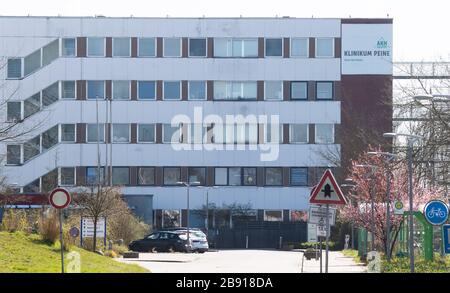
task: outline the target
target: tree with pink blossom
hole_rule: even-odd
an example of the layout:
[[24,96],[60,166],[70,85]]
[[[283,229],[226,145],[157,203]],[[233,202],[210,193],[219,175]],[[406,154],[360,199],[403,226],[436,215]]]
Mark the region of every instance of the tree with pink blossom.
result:
[[[373,233],[377,249],[387,251],[387,212],[386,208],[387,196],[386,192],[387,186],[387,172],[391,172],[390,204],[391,236],[391,248],[389,251],[392,253],[397,237],[403,217],[399,215],[394,215],[393,208],[393,202],[400,201],[404,204],[405,210],[409,210],[408,189],[408,172],[406,163],[402,160],[398,160],[387,164],[384,157],[380,156],[373,156],[369,155],[365,152],[352,162],[349,176],[355,186],[346,192],[346,195],[348,204],[340,208],[339,216],[342,221],[353,223],[354,226],[364,228],[369,232]],[[444,193],[442,190],[431,187],[426,187],[416,180],[413,180],[413,203],[414,201],[413,209],[416,211],[422,211],[423,207],[429,200],[436,199],[441,199]],[[373,194],[375,222],[375,231],[372,231],[372,222],[371,205],[372,195]],[[356,165],[370,165],[375,167],[369,168],[361,168]],[[380,151],[377,149],[372,149],[368,151]]]

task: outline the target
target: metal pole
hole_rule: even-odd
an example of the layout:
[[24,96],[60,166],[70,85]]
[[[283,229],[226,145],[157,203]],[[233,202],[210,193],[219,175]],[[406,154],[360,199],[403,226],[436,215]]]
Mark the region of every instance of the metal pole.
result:
[[329,243],[330,228],[329,217],[329,204],[326,204],[326,247],[325,264],[325,273],[328,273],[328,265]]
[[100,136],[99,138],[100,133],[99,114],[98,96],[96,96],[96,115],[97,133],[97,174],[97,183],[99,188],[100,186],[100,163],[101,165],[100,158],[100,142],[99,144]]
[[386,240],[387,246],[386,250],[387,256],[387,261],[390,262],[390,228],[391,224],[390,217],[390,193],[391,179],[390,172],[391,171],[387,170],[387,182],[386,199],[387,197],[386,207],[387,211],[386,212],[387,221],[386,226]]
[[187,223],[187,241],[189,246],[190,244],[190,237],[189,222],[189,218],[190,204],[190,200],[189,187],[189,183],[186,184],[187,188]]
[[321,273],[323,272],[322,267],[322,237],[320,237],[320,273]]
[[409,189],[408,187],[409,203],[409,233],[410,239],[409,243],[410,259],[410,273],[414,273],[414,239],[413,216],[413,192],[412,187],[413,189],[412,164],[412,147],[413,141],[412,139],[408,139],[408,173],[409,179],[408,177],[409,185],[408,183]]
[[60,208],[59,211],[59,216],[60,232],[60,236],[61,254],[61,272],[64,273],[64,250],[63,237],[63,233],[62,216],[62,212]]
[[207,189],[206,198],[206,215],[205,226],[207,227],[205,227],[207,238],[209,234],[209,232],[208,234],[209,228],[209,188]]
[[371,231],[372,229],[371,238],[371,250],[374,251],[375,251],[375,215],[374,206],[375,188],[374,172],[372,169],[372,175],[371,194]]

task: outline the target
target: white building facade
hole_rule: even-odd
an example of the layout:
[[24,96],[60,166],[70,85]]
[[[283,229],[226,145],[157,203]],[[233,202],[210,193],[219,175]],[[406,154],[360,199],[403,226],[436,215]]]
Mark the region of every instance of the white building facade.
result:
[[[5,103],[1,118],[8,123],[18,123],[15,127],[30,130],[26,135],[1,143],[0,153],[6,154],[1,165],[7,179],[21,194],[44,193],[57,185],[72,189],[97,183],[98,157],[105,183],[120,186],[125,198],[153,198],[153,211],[145,211],[145,218],[156,226],[187,225],[187,189],[180,182],[191,183],[189,202],[189,210],[203,210],[207,202],[224,211],[231,206],[246,206],[250,220],[290,222],[305,220],[311,186],[315,184],[325,168],[340,166],[340,161],[332,160],[325,154],[331,151],[341,156],[342,106],[348,91],[349,103],[363,103],[351,94],[354,84],[362,85],[360,81],[387,80],[392,77],[392,19],[308,19],[286,18],[176,18],[0,17],[0,55],[5,64],[0,72],[3,85],[0,89],[1,97]],[[190,225],[202,227],[205,223],[192,211],[189,216]],[[233,225],[233,214],[231,210],[224,224],[213,217],[210,225]],[[140,203],[132,201],[131,206],[139,210]]]

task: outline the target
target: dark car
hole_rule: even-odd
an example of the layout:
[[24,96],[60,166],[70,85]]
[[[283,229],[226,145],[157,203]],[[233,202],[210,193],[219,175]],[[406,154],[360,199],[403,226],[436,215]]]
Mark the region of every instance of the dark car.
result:
[[170,251],[189,252],[191,249],[191,245],[189,245],[186,236],[173,231],[159,231],[151,234],[142,239],[131,242],[128,247],[131,251],[144,252],[149,252],[158,251],[156,252],[165,251]]

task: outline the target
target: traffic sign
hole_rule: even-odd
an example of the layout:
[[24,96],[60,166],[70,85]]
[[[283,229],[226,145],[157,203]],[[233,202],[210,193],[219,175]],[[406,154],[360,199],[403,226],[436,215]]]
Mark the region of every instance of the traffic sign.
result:
[[69,231],[69,235],[74,238],[78,237],[80,233],[78,232],[80,232],[78,228],[76,227],[72,227]]
[[437,200],[431,200],[425,205],[423,213],[426,219],[430,224],[435,225],[440,225],[444,224],[447,220],[449,215],[449,211],[448,207],[443,201]]
[[[311,205],[310,208],[308,218],[308,222],[314,224],[325,226],[327,214],[325,206],[315,205]],[[328,214],[330,225],[334,225],[335,223],[336,209],[334,208],[330,208]]]
[[66,189],[60,188],[56,188],[50,192],[49,201],[52,206],[57,209],[63,209],[67,207],[70,203],[71,201],[71,197],[69,193]]
[[394,207],[394,214],[397,215],[403,215],[404,213],[404,206],[402,202],[398,200],[396,202],[395,200]]
[[442,235],[444,252],[447,254],[449,254],[450,252],[450,225],[448,224],[446,224],[442,226]]
[[326,226],[324,225],[317,225],[317,237],[326,237]]
[[[81,226],[81,233],[83,238],[89,237],[93,237],[94,235],[94,223],[92,218],[83,217],[82,219]],[[105,237],[106,233],[106,222],[105,218],[102,217],[97,220],[97,226],[96,233],[97,237]]]
[[308,227],[307,234],[308,242],[316,242],[318,241],[317,236],[317,226],[316,224],[308,223]]
[[346,201],[341,190],[334,177],[330,169],[327,169],[324,173],[319,183],[314,188],[311,195],[310,199],[310,203],[323,204],[345,205]]

